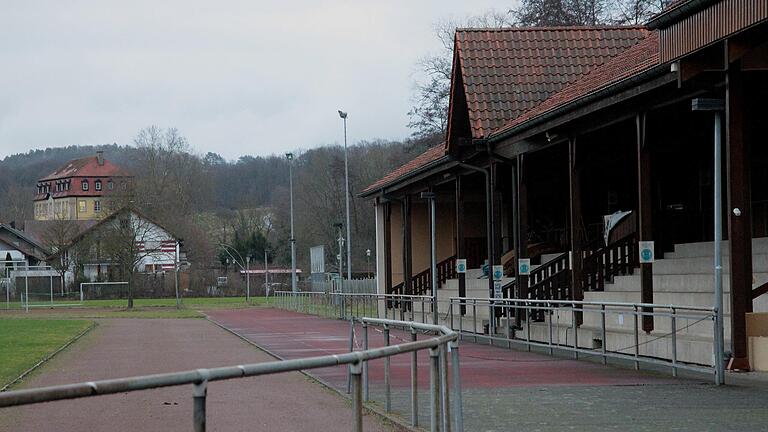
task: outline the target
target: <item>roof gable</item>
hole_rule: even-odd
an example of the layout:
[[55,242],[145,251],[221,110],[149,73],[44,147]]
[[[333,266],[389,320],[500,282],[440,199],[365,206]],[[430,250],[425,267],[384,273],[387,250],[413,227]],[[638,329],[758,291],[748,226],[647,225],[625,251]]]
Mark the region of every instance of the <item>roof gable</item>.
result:
[[[545,27],[490,29],[458,29],[455,38],[455,49],[458,58],[454,63],[453,82],[461,73],[471,132],[471,138],[484,138],[502,125],[534,107],[570,83],[642,40],[649,33],[644,27]],[[448,145],[452,147],[455,136],[449,136]],[[455,102],[457,92],[453,91],[451,105]]]
[[654,32],[648,36],[642,41],[588,74],[562,89],[537,106],[516,118],[492,134],[494,138],[508,133],[534,120],[542,117],[592,94],[632,77],[640,74],[659,65],[659,41],[658,34]]

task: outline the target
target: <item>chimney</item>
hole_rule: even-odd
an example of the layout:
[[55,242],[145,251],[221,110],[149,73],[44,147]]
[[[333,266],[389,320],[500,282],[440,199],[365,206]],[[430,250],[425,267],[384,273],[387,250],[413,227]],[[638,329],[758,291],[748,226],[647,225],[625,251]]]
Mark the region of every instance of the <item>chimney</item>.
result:
[[103,150],[98,150],[96,153],[97,162],[99,166],[103,166],[104,164],[104,154]]

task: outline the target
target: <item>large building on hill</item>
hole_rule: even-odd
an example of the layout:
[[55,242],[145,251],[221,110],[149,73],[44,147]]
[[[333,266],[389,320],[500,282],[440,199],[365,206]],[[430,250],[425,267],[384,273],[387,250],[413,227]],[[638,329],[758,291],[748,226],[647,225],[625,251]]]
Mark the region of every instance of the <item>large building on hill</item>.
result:
[[97,220],[109,215],[115,207],[114,203],[119,193],[126,191],[132,176],[120,167],[105,159],[102,151],[97,151],[96,155],[72,160],[48,175],[38,180],[34,200],[34,219],[39,221],[52,220]]

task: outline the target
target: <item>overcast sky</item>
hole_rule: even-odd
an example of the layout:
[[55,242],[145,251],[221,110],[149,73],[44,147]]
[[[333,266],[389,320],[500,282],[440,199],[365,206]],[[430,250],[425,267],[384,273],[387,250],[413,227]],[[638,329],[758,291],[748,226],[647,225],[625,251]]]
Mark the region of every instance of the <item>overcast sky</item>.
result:
[[263,155],[342,141],[342,130],[337,108],[349,111],[348,128],[351,142],[376,138],[400,139],[409,136],[407,111],[410,107],[418,57],[441,49],[432,32],[435,22],[449,18],[460,18],[492,9],[507,10],[512,0],[326,0],[286,0],[200,1],[194,0],[70,1],[0,1],[0,157],[36,148],[107,143],[130,144],[137,131],[145,126],[177,127],[199,154],[214,150],[230,160],[244,154]]

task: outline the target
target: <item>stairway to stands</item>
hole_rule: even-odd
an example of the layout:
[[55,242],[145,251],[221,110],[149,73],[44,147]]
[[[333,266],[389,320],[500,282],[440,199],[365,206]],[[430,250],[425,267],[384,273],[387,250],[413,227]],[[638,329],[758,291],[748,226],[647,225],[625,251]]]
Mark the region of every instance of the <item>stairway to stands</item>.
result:
[[[713,274],[714,246],[713,242],[703,242],[676,245],[674,252],[665,254],[663,258],[653,263],[653,302],[659,304],[672,304],[711,307],[714,302],[714,278]],[[585,292],[585,301],[640,302],[641,280],[637,270],[634,274],[614,277],[611,283],[606,283],[603,291]],[[753,290],[768,282],[768,238],[753,239]],[[725,327],[727,339],[730,332],[730,311],[731,313],[728,242],[723,243],[723,262],[724,266],[723,277]],[[768,312],[768,296],[760,296],[754,300],[753,307],[756,312]],[[702,336],[709,336],[708,330],[705,326],[699,328],[696,333]]]

